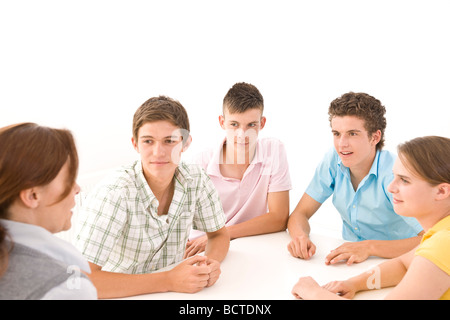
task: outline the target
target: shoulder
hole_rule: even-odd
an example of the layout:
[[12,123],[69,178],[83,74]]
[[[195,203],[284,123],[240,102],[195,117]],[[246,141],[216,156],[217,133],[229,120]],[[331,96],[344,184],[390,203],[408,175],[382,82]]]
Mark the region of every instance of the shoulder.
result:
[[205,170],[201,165],[195,164],[189,164],[184,162],[180,162],[177,169],[176,177],[183,183],[191,186],[195,186],[203,183],[210,180],[210,179]]
[[426,258],[431,261],[435,264],[440,268],[450,274],[450,256],[448,253],[448,249],[450,246],[450,229],[445,229],[436,232],[420,244],[415,254]]
[[111,196],[121,194],[126,194],[133,190],[137,189],[139,182],[139,172],[143,171],[140,167],[140,161],[137,161],[127,166],[120,167],[113,171],[99,182],[92,190],[91,194],[93,194],[111,197]]
[[389,170],[391,169],[397,157],[393,152],[386,150],[380,150],[379,153],[379,165],[389,168]]
[[393,153],[387,150],[381,150],[380,152],[379,150],[377,169],[379,179],[380,178],[386,183],[384,184],[388,184],[392,181],[393,177],[393,174],[392,169],[394,164],[397,157],[396,154]]
[[263,151],[269,151],[269,152],[273,150],[274,151],[281,149],[285,149],[285,147],[282,141],[276,138],[261,138],[259,139],[258,140],[258,144],[260,148],[262,148]]

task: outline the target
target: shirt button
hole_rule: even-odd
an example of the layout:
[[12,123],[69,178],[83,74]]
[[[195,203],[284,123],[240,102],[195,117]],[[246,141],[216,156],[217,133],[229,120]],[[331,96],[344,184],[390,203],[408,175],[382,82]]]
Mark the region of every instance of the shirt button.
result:
[[353,208],[356,208],[356,205],[353,205]]

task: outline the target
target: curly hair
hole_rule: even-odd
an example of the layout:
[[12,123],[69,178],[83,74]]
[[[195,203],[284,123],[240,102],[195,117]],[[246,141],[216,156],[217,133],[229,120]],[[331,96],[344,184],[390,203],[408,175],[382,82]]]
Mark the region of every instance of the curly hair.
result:
[[386,110],[379,100],[365,93],[360,93],[348,92],[332,101],[329,107],[328,112],[330,124],[334,117],[350,116],[355,116],[365,121],[364,126],[368,133],[369,137],[379,129],[381,132],[381,137],[376,147],[380,151],[384,145],[385,138],[386,120],[385,116]]

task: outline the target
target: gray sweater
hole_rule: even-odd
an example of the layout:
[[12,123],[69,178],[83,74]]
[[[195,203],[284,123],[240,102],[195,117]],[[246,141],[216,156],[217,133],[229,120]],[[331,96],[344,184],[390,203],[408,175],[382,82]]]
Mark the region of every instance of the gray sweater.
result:
[[[66,281],[72,274],[69,268],[59,261],[54,259],[43,253],[26,246],[14,242],[13,248],[9,255],[9,259],[8,268],[4,275],[0,278],[0,300],[34,300],[41,299],[48,291]],[[87,278],[83,273],[79,273],[81,277]]]

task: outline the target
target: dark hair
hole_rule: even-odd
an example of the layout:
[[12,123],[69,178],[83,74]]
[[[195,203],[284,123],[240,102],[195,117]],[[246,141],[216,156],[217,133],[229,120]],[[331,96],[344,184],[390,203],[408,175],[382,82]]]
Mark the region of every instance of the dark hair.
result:
[[[21,191],[37,186],[44,186],[54,180],[64,165],[69,161],[69,175],[66,188],[58,201],[64,199],[70,192],[74,186],[78,170],[78,156],[74,139],[70,131],[62,129],[56,129],[45,127],[32,123],[22,123],[0,128],[0,218],[8,219],[8,209],[19,196]],[[0,226],[0,275],[7,263],[7,257],[10,245],[6,244],[7,234],[6,228]]]
[[263,97],[259,91],[254,85],[242,82],[243,83],[236,83],[227,93],[223,100],[223,112],[226,107],[231,114],[236,113],[242,113],[250,109],[254,109],[255,108],[260,109],[262,114],[264,107],[264,101]]
[[414,139],[399,145],[397,149],[399,158],[408,169],[416,173],[423,179],[433,186],[443,183],[450,183],[450,139],[445,137],[433,136],[427,136]]
[[381,137],[376,147],[378,151],[383,148],[385,139],[384,134],[386,127],[386,121],[385,116],[386,110],[379,100],[365,93],[359,93],[349,92],[334,100],[331,103],[328,111],[330,124],[334,117],[338,116],[339,117],[351,115],[364,120],[364,126],[370,136],[378,130],[381,130]]
[[190,131],[190,127],[188,115],[185,109],[180,102],[165,96],[161,96],[155,97],[149,99],[138,108],[134,115],[132,129],[133,133],[133,137],[137,142],[139,130],[145,123],[164,120],[169,122],[183,130],[183,142],[184,144],[187,138],[186,134]]

